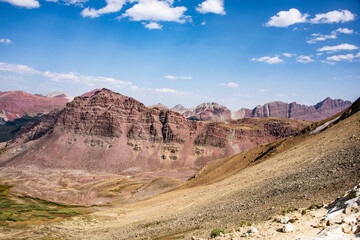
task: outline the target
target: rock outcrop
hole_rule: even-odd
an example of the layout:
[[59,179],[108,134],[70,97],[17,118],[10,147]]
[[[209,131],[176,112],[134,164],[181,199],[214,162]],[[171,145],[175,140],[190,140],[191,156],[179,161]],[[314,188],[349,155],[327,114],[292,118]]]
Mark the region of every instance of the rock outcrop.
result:
[[211,160],[229,156],[254,146],[272,141],[276,139],[292,135],[306,126],[307,122],[292,120],[283,120],[275,118],[263,119],[244,119],[226,123],[214,122],[208,123],[189,120],[176,112],[155,107],[149,108],[136,100],[111,91],[103,89],[88,97],[77,97],[60,112],[54,112],[31,126],[23,129],[7,146],[15,146],[29,142],[26,146],[32,146],[27,150],[14,158],[8,165],[36,165],[42,167],[80,169],[126,174],[163,169],[175,169],[187,167],[200,167]]

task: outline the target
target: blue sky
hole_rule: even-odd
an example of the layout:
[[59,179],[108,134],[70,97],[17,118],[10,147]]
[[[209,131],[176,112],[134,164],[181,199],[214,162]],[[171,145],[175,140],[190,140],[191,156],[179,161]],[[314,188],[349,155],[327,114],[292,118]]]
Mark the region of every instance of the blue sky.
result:
[[275,1],[263,0],[242,1],[237,0],[47,0],[0,0],[0,91],[17,90],[46,94],[53,91],[63,90],[71,95],[79,95],[92,89],[105,87],[151,105],[159,102],[171,107],[179,103],[187,107],[195,106],[203,102],[216,102],[235,110],[277,100],[312,105],[329,96],[353,101],[359,96],[360,82],[360,28],[360,1],[304,0]]

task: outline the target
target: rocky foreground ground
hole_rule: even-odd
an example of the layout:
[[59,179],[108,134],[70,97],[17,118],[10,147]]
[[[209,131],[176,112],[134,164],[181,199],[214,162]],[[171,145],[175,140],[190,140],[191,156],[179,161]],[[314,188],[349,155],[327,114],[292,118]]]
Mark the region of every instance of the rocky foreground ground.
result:
[[[254,224],[244,221],[236,228],[227,233],[221,228],[217,228],[212,231],[208,239],[223,240],[252,239],[267,239],[272,240],[285,239],[312,240],[320,240],[355,239],[360,238],[360,184],[328,205],[313,205],[308,209],[285,209],[283,215],[273,217],[269,220],[264,222],[259,222]],[[193,235],[192,240],[203,240],[206,238],[198,238]]]

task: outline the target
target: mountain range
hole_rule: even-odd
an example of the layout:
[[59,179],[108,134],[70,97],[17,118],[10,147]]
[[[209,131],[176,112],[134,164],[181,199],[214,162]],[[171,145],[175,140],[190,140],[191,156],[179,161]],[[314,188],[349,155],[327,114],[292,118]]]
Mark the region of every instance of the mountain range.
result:
[[179,104],[171,109],[178,112],[188,119],[203,121],[228,121],[246,118],[256,118],[271,117],[288,118],[311,121],[318,121],[329,117],[344,110],[351,105],[351,101],[346,101],[339,99],[332,99],[328,97],[322,101],[312,106],[302,105],[295,103],[297,102],[290,103],[286,103],[279,101],[272,102],[257,106],[253,109],[243,108],[235,112],[230,110],[224,106],[216,103],[203,103],[194,108],[186,108]]
[[[20,155],[14,157],[10,165],[32,164],[42,167],[80,169],[90,171],[100,171],[121,174],[131,174],[148,171],[177,169],[182,168],[198,168],[210,161],[215,159],[229,156],[252,147],[272,141],[276,139],[293,135],[308,125],[306,121],[273,118],[255,119],[242,119],[225,123],[217,122],[205,122],[188,120],[180,114],[171,110],[161,109],[156,107],[150,108],[132,98],[105,89],[101,89],[82,97],[77,97],[71,102],[67,103],[64,109],[52,112],[34,123],[22,128],[15,138],[8,142],[7,146],[12,147],[32,141],[31,146]],[[41,153],[36,149],[42,149]]]

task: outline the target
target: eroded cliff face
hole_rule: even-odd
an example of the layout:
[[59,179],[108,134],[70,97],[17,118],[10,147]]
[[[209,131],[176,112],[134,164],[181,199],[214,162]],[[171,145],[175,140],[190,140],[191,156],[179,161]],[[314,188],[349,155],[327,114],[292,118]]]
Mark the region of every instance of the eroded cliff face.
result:
[[170,110],[156,108],[148,108],[136,100],[111,91],[106,89],[102,89],[87,97],[77,97],[60,112],[55,112],[35,124],[24,129],[8,146],[14,146],[26,143],[27,150],[16,156],[7,164],[15,166],[34,165],[50,168],[64,168],[81,169],[90,171],[126,174],[167,169],[192,168],[201,167],[209,161],[219,158],[229,156],[249,148],[280,138],[292,135],[307,125],[307,122],[291,120],[271,119],[244,119],[227,123],[215,122],[207,123],[188,120],[180,114]]

